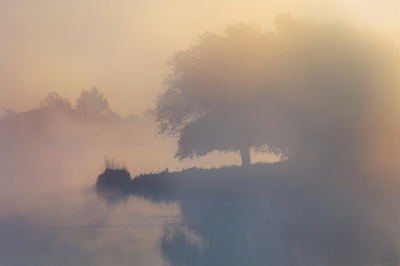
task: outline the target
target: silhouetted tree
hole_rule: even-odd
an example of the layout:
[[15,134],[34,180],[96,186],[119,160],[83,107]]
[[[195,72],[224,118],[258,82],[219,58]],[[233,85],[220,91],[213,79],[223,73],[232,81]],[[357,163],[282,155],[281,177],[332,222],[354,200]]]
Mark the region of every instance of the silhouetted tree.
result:
[[297,19],[285,14],[276,17],[274,31],[264,32],[256,25],[238,24],[226,27],[223,34],[208,33],[201,35],[198,43],[183,51],[176,52],[168,63],[174,69],[165,80],[165,90],[157,99],[156,113],[160,133],[179,137],[176,156],[180,159],[202,156],[214,150],[223,151],[240,151],[243,165],[250,164],[249,148],[286,157],[295,155],[335,161],[365,145],[367,132],[376,129],[378,121],[392,116],[395,96],[394,89],[399,83],[399,58],[397,50],[391,42],[375,33],[360,31],[339,23],[317,25],[307,18]]
[[76,101],[75,109],[80,113],[89,116],[97,116],[103,114],[111,110],[110,109],[107,99],[104,98],[104,94],[99,91],[96,87],[91,87],[93,88],[89,91],[85,90],[82,91],[80,96]]
[[[187,50],[175,53],[168,64],[173,67],[173,72],[168,75],[165,81],[166,91],[158,97],[155,111],[159,125],[160,133],[178,136],[179,138],[176,156],[180,159],[202,156],[214,150],[223,151],[240,151],[243,165],[250,165],[250,159],[249,148],[264,146],[268,141],[264,134],[259,134],[266,125],[259,122],[266,113],[256,109],[258,100],[255,96],[267,86],[268,78],[265,74],[265,68],[271,68],[277,55],[279,44],[281,38],[273,34],[265,34],[259,27],[252,24],[237,24],[227,27],[222,35],[209,32],[201,36],[198,44],[191,47]],[[281,156],[282,150],[269,143],[267,150]]]
[[72,109],[72,105],[69,99],[67,98],[62,97],[57,93],[53,92],[49,92],[44,99],[40,100],[40,108],[49,108],[63,110],[70,110]]
[[75,110],[80,114],[89,119],[94,119],[97,121],[109,122],[116,121],[120,121],[121,117],[110,109],[108,102],[106,98],[104,98],[104,94],[99,91],[96,87],[92,87],[91,91],[83,90],[80,96],[76,101]]

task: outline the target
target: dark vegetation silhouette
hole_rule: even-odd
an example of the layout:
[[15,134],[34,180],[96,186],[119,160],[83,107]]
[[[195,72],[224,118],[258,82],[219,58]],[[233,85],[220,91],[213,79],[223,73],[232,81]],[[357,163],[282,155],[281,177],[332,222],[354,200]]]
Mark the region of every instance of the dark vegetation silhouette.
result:
[[[199,42],[186,50],[175,53],[169,62],[173,69],[165,81],[165,91],[157,98],[155,111],[160,133],[179,137],[176,158],[183,160],[205,155],[213,151],[240,152],[243,167],[235,166],[209,169],[191,168],[179,172],[161,171],[131,176],[127,168],[105,158],[105,171],[97,178],[96,189],[100,196],[112,202],[126,199],[131,194],[159,203],[179,201],[182,224],[166,226],[161,235],[161,247],[164,258],[175,265],[399,265],[398,208],[399,109],[398,105],[399,53],[390,41],[376,33],[356,29],[341,23],[317,24],[308,19],[298,19],[284,13],[277,17],[274,30],[265,32],[256,25],[240,24],[228,26],[222,34],[208,32],[201,36]],[[102,156],[111,150],[127,151],[144,160],[155,160],[154,153],[143,155],[154,141],[152,111],[148,110],[140,117],[133,114],[123,118],[111,111],[108,102],[98,89],[82,92],[75,105],[56,93],[49,93],[40,103],[40,107],[26,112],[8,111],[0,120],[0,148],[5,155],[0,163],[13,165],[30,151],[29,162],[45,158],[40,166],[57,161],[67,165],[65,158],[82,165],[94,154]],[[250,150],[275,154],[285,160],[272,164],[250,164]],[[187,234],[187,230],[198,233],[204,241],[198,244]],[[143,143],[140,153],[131,148]]]
[[31,126],[33,130],[36,126],[37,129],[56,120],[67,119],[85,123],[88,122],[110,122],[122,120],[121,117],[110,109],[108,103],[103,94],[97,88],[93,87],[90,91],[83,90],[80,96],[76,101],[75,109],[71,104],[70,100],[61,96],[57,93],[53,92],[48,93],[45,98],[40,101],[40,107],[24,112],[19,112],[17,113],[11,110],[7,110],[5,116],[1,117],[2,127],[9,130],[16,129],[20,126]]
[[199,41],[185,50],[176,52],[168,62],[172,70],[165,80],[165,91],[158,96],[155,112],[159,123],[159,133],[179,137],[176,158],[183,159],[203,156],[215,150],[240,152],[243,165],[250,165],[249,149],[274,154],[283,158],[296,157],[312,163],[332,165],[353,163],[370,152],[366,149],[385,131],[392,135],[399,133],[398,89],[399,57],[398,50],[392,42],[376,33],[356,29],[341,23],[317,24],[306,18],[295,18],[287,13],[277,16],[274,30],[264,31],[256,25],[243,23],[227,26],[222,34],[208,32],[200,36]]
[[111,190],[120,190],[125,191],[128,187],[130,180],[131,182],[131,177],[130,173],[127,169],[125,162],[123,161],[121,165],[113,159],[109,159],[108,157],[104,157],[104,165],[105,169],[102,174],[98,176],[96,184],[96,192],[103,192]]
[[115,120],[120,119],[120,116],[111,110],[108,103],[107,99],[104,98],[104,94],[99,91],[96,87],[92,87],[91,91],[82,90],[80,97],[76,101],[75,108],[77,112],[85,117],[90,118],[101,118],[111,120]]
[[[83,90],[80,96],[76,101],[75,107],[72,105],[69,99],[61,96],[57,93],[53,92],[48,93],[45,98],[40,101],[40,106],[31,110],[22,112],[15,112],[12,110],[7,110],[5,115],[0,118],[0,123],[2,130],[1,135],[4,139],[9,138],[19,139],[19,135],[26,134],[27,138],[34,138],[45,130],[52,126],[64,123],[66,127],[82,126],[91,124],[104,125],[110,128],[116,124],[135,127],[138,131],[141,128],[148,127],[155,122],[151,114],[152,112],[149,108],[140,116],[132,114],[124,118],[111,110],[107,100],[101,92],[96,87],[92,87],[89,91]],[[48,135],[47,131],[44,135]],[[4,140],[3,143],[8,141]]]
[[47,94],[45,98],[40,101],[40,108],[43,109],[50,109],[53,111],[57,111],[55,112],[62,110],[67,111],[71,111],[73,108],[71,103],[69,99],[67,98],[61,97],[58,93],[52,92],[51,92]]
[[104,170],[98,177],[96,183],[94,187],[97,194],[102,198],[107,199],[108,206],[112,206],[116,204],[121,201],[126,201],[130,192],[130,187],[131,177],[130,173],[127,168],[125,161],[123,160],[121,164],[113,158],[104,157]]
[[[393,235],[397,226],[387,221],[396,216],[398,196],[394,197],[378,193],[364,184],[351,185],[347,182],[343,182],[343,176],[350,178],[361,173],[346,170],[331,172],[319,168],[309,167],[292,160],[287,160],[272,164],[254,164],[246,168],[235,166],[212,169],[189,168],[179,172],[171,172],[167,169],[159,173],[140,174],[122,186],[120,191],[115,190],[105,196],[108,202],[115,204],[126,199],[130,193],[156,203],[179,202],[182,222],[176,225],[166,225],[161,236],[161,248],[165,259],[172,265],[299,265],[337,265],[360,266],[375,262],[379,265],[398,265],[400,261],[398,250],[398,237]],[[187,232],[195,232],[200,235],[194,238]],[[101,186],[100,177],[96,185]]]
[[[47,176],[45,172],[54,175],[55,168],[75,168],[97,169],[99,163],[105,155],[117,158],[123,157],[130,163],[135,174],[159,165],[163,167],[167,164],[173,165],[175,161],[172,154],[174,142],[172,139],[155,138],[154,133],[156,129],[155,118],[149,108],[139,115],[131,114],[123,118],[111,110],[107,100],[98,89],[92,88],[91,90],[83,91],[74,106],[69,99],[65,98],[54,92],[50,93],[43,98],[37,108],[31,110],[19,112],[8,110],[4,116],[0,117],[0,166],[5,176],[10,176],[25,169],[29,169],[38,176]],[[86,183],[93,183],[92,177],[88,174]],[[154,158],[153,154],[160,154],[159,158]],[[79,106],[86,106],[87,112]]]
[[[179,201],[183,224],[166,226],[161,237],[161,247],[164,257],[173,265],[394,265],[400,265],[398,230],[398,168],[394,162],[399,158],[399,63],[398,51],[391,41],[374,32],[358,30],[342,23],[317,24],[308,19],[298,19],[284,13],[277,17],[274,30],[265,32],[255,25],[239,24],[228,26],[223,34],[207,33],[201,36],[199,42],[186,50],[175,53],[169,63],[173,70],[165,79],[165,91],[159,95],[155,112],[159,126],[159,133],[179,137],[176,157],[182,160],[205,155],[214,150],[240,152],[244,167],[235,166],[212,169],[191,168],[178,172],[165,171],[138,175],[124,185],[125,192],[156,202]],[[286,159],[273,164],[250,164],[249,149],[274,154]],[[199,233],[203,241],[194,240],[187,231]]]

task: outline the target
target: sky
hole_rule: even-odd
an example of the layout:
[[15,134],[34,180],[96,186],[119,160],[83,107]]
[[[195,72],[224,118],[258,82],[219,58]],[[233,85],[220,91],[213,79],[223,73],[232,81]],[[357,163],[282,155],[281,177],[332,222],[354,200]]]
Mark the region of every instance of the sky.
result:
[[6,110],[11,109],[17,112],[29,110],[39,106],[39,102],[50,92],[56,92],[74,102],[79,97],[81,90],[89,90],[93,85],[104,93],[109,102],[111,109],[124,117],[132,113],[139,114],[149,107],[154,107],[154,102],[158,94],[163,91],[163,79],[169,70],[164,64],[175,51],[186,49],[197,41],[199,35],[207,31],[221,32],[226,25],[241,22],[258,24],[265,30],[272,29],[274,17],[281,13],[290,13],[295,16],[307,16],[318,22],[339,20],[361,28],[369,28],[380,31],[400,45],[400,2],[393,0],[218,0],[195,1],[191,0],[117,0],[113,1],[95,0],[0,0],[0,116],[5,114]]

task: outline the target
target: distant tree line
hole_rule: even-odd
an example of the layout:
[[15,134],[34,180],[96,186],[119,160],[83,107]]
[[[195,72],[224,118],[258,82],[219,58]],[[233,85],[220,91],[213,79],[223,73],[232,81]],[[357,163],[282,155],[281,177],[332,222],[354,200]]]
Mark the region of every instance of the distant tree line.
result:
[[[40,100],[39,108],[35,108],[31,110],[17,113],[12,110],[6,110],[6,115],[0,118],[4,121],[15,119],[17,117],[25,117],[28,119],[33,119],[35,122],[44,121],[48,118],[57,116],[61,114],[67,115],[76,119],[83,121],[88,121],[107,122],[125,120],[133,122],[134,121],[140,123],[140,117],[132,113],[132,114],[123,119],[120,115],[111,110],[108,101],[100,90],[93,86],[90,90],[83,90],[76,102],[74,106],[69,99],[61,96],[55,92],[48,93],[45,98]],[[143,114],[145,116],[152,116],[152,110],[148,107]]]
[[15,112],[11,110],[7,110],[5,115],[0,118],[0,146],[23,146],[22,143],[34,143],[41,139],[44,143],[51,142],[53,138],[60,140],[59,135],[66,135],[75,136],[75,140],[71,139],[67,141],[74,143],[89,143],[91,139],[96,139],[96,135],[107,134],[116,138],[115,142],[128,142],[129,136],[134,137],[138,135],[140,131],[149,131],[153,133],[153,128],[155,124],[155,119],[150,109],[148,109],[140,116],[132,114],[124,118],[111,110],[108,102],[103,93],[99,91],[96,87],[92,87],[91,90],[83,90],[73,106],[69,99],[61,96],[57,93],[53,92],[48,93],[45,98],[40,101],[39,107],[28,111],[20,112]]
[[16,113],[10,110],[0,120],[0,136],[2,143],[14,143],[16,139],[47,138],[49,124],[54,127],[61,121],[65,130],[71,130],[71,125],[85,125],[90,124],[103,125],[102,129],[93,130],[91,134],[97,134],[102,130],[112,131],[111,135],[126,141],[134,136],[133,132],[144,127],[151,128],[156,118],[159,134],[178,137],[178,146],[175,157],[181,160],[202,156],[214,151],[240,153],[243,165],[250,165],[250,151],[270,153],[283,159],[296,158],[308,162],[327,163],[331,165],[365,159],[369,155],[375,162],[378,154],[383,158],[392,158],[400,155],[400,103],[400,59],[398,48],[387,38],[375,32],[360,30],[339,22],[318,24],[307,18],[296,18],[287,14],[276,16],[274,29],[265,32],[258,25],[241,23],[227,26],[222,34],[207,32],[199,37],[199,41],[185,50],[174,53],[168,62],[172,70],[165,78],[163,92],[157,96],[155,111],[148,110],[141,118],[133,114],[124,118],[111,110],[107,100],[97,88],[83,91],[73,106],[70,100],[52,92],[40,101],[40,107],[29,111]]
[[[159,167],[164,170],[166,166],[172,167],[176,165],[173,155],[175,140],[166,138],[155,138],[157,127],[152,109],[148,108],[142,113],[137,115],[133,113],[125,117],[113,112],[104,94],[96,88],[91,89],[82,91],[78,99],[73,102],[57,93],[51,91],[38,103],[38,107],[26,111],[16,112],[9,110],[0,119],[0,167],[3,175],[14,176],[20,176],[19,166],[22,169],[30,169],[39,173],[51,171],[58,167],[58,169],[67,169],[71,167],[101,167],[104,155],[117,160],[125,160],[133,174],[144,172],[153,171]],[[85,177],[94,180],[90,175]]]

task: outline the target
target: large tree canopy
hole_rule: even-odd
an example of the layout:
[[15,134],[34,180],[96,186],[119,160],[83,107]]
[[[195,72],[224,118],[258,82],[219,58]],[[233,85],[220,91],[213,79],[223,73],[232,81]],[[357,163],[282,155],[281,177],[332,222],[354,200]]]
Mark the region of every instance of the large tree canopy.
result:
[[274,31],[264,32],[258,26],[240,23],[226,27],[222,34],[208,32],[200,36],[198,43],[183,51],[176,52],[168,63],[173,71],[165,78],[165,90],[157,99],[156,112],[160,133],[179,136],[176,156],[180,159],[202,156],[214,150],[223,151],[240,151],[243,164],[250,164],[249,147],[284,157],[298,155],[335,159],[348,152],[349,148],[364,140],[365,133],[377,124],[372,123],[393,112],[387,108],[393,105],[394,88],[398,85],[399,57],[393,44],[377,34],[357,30],[339,23],[317,25],[308,19],[297,19],[285,14],[277,17]]

